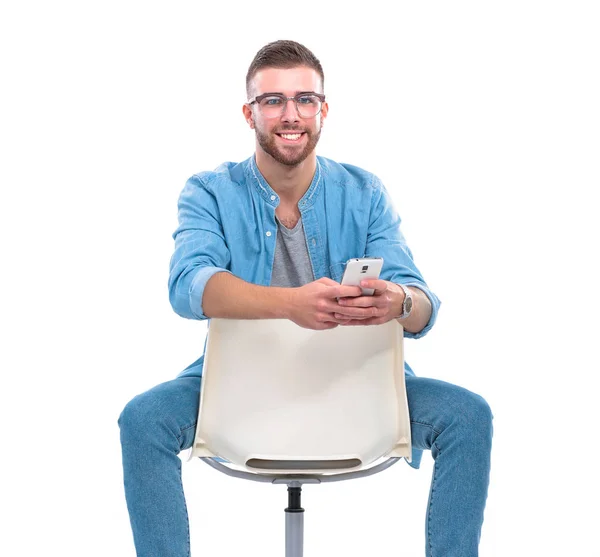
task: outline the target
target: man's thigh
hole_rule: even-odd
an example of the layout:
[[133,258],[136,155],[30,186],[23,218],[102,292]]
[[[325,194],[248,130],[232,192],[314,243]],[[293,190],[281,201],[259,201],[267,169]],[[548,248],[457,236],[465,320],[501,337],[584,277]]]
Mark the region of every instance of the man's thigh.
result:
[[413,446],[418,449],[429,450],[439,434],[445,430],[449,425],[464,422],[467,426],[471,420],[479,421],[480,417],[487,418],[491,413],[486,401],[480,396],[462,387],[438,380],[422,377],[406,376],[406,383],[411,425],[411,434]]

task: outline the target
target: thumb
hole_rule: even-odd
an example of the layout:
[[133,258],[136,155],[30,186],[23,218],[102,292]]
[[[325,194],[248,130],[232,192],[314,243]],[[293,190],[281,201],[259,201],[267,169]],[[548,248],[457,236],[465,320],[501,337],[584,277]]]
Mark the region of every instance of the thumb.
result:
[[327,277],[323,277],[315,281],[326,285],[339,285],[339,283]]

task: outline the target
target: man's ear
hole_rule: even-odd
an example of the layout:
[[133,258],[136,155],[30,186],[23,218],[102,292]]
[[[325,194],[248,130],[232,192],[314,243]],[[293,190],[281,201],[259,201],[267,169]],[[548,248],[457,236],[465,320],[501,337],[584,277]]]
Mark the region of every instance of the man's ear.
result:
[[325,118],[326,119],[327,118],[329,107],[327,102],[325,102],[322,107],[321,114],[321,126],[323,126]]
[[255,127],[253,114],[252,110],[249,106],[248,104],[244,104],[243,107],[243,113],[246,120],[250,128],[253,129]]

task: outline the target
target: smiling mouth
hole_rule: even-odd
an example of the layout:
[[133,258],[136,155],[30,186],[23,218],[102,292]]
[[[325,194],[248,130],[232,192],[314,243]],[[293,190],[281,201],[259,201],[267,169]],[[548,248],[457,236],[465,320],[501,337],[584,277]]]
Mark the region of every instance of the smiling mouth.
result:
[[301,137],[306,133],[304,132],[297,132],[295,133],[277,133],[278,136],[289,142],[294,142],[299,141]]

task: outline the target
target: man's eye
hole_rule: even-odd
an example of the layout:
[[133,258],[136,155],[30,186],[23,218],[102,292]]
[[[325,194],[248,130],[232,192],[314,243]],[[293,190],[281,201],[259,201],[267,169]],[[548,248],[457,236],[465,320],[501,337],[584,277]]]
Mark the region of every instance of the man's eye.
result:
[[309,105],[315,104],[318,102],[318,98],[314,96],[310,95],[306,95],[297,98],[297,102],[300,104]]
[[277,106],[282,104],[282,99],[278,97],[266,97],[260,102],[264,106]]

